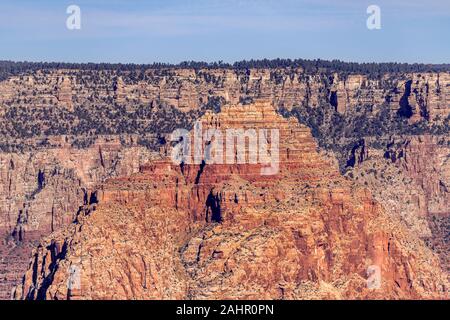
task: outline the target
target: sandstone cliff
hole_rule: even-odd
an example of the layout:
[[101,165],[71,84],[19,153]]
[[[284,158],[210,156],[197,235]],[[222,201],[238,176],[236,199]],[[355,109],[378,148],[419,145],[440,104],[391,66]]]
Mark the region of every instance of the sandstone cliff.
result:
[[99,141],[88,149],[75,149],[68,146],[61,148],[31,152],[20,154],[16,153],[0,154],[0,232],[1,236],[0,249],[1,254],[0,269],[1,274],[0,289],[0,297],[9,298],[12,287],[20,278],[25,270],[32,248],[39,243],[41,237],[70,224],[73,220],[80,206],[88,204],[96,199],[92,192],[98,185],[108,178],[116,176],[126,176],[138,171],[140,165],[146,162],[154,156],[151,151],[141,146],[123,148],[117,138]]
[[450,270],[449,258],[448,225],[450,213],[449,209],[450,197],[449,189],[450,177],[450,166],[449,157],[450,153],[448,141],[449,137],[426,136],[405,137],[391,142],[386,150],[379,150],[370,148],[360,157],[364,159],[353,168],[347,172],[346,176],[351,178],[359,185],[368,187],[373,192],[376,199],[386,208],[388,213],[400,216],[411,231],[428,242],[431,248],[440,255],[442,267],[446,270]]
[[[390,219],[398,219],[408,230],[425,239],[429,247],[440,255],[442,267],[448,270],[449,180],[449,72],[385,72],[376,76],[355,72],[338,72],[319,69],[313,72],[299,67],[237,68],[197,68],[173,67],[149,69],[128,70],[101,68],[42,68],[2,78],[0,85],[0,164],[0,231],[2,235],[0,246],[0,298],[8,298],[14,284],[25,271],[29,254],[40,238],[71,223],[82,205],[97,201],[97,196],[92,194],[107,178],[132,175],[144,163],[160,154],[167,155],[169,134],[176,128],[191,128],[195,120],[211,110],[217,112],[224,103],[250,103],[257,100],[269,102],[287,118],[294,116],[301,123],[307,125],[330,161],[337,157],[339,170],[360,187],[369,189]],[[137,197],[136,192],[130,192],[129,198]]]
[[[447,298],[448,282],[435,254],[397,218],[386,213],[367,188],[362,188],[340,175],[336,161],[319,152],[309,130],[292,118],[287,120],[278,115],[269,104],[224,107],[220,114],[207,113],[202,119],[204,128],[276,128],[280,130],[279,171],[273,175],[261,175],[261,164],[175,164],[169,159],[142,166],[140,173],[124,178],[110,179],[98,192],[98,203],[85,206],[78,216],[76,222],[65,229],[52,234],[35,250],[23,282],[15,292],[15,298],[42,299],[172,299],[229,298],[233,299],[370,298]],[[381,271],[381,288],[368,289],[366,272],[369,266],[378,266]],[[79,284],[75,287],[67,286],[73,268],[79,270]]]
[[237,103],[247,98],[264,99],[271,102],[278,107],[283,106],[289,108],[306,105],[317,106],[325,101],[330,103],[341,113],[353,110],[359,106],[370,107],[376,114],[378,107],[387,102],[393,111],[400,110],[414,122],[423,118],[431,120],[444,119],[450,114],[449,107],[450,95],[449,91],[450,77],[449,72],[435,73],[386,73],[376,79],[363,74],[344,75],[336,73],[320,72],[313,74],[305,72],[300,68],[272,68],[239,70],[229,69],[194,69],[172,68],[131,72],[76,70],[40,70],[28,75],[14,76],[0,83],[0,102],[6,106],[18,106],[25,102],[40,109],[53,103],[72,109],[75,104],[90,104],[94,101],[98,104],[116,102],[120,104],[146,104],[157,100],[176,107],[185,112],[197,108],[211,96],[222,97],[229,103]]

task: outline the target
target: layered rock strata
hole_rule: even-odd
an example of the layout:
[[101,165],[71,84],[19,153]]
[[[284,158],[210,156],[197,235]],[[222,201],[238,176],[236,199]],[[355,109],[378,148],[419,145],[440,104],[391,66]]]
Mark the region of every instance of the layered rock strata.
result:
[[[392,216],[397,217],[419,236],[424,238],[432,249],[439,254],[444,268],[448,269],[449,198],[448,141],[441,138],[448,134],[448,116],[450,111],[449,72],[388,73],[375,77],[365,74],[346,74],[323,71],[306,72],[301,68],[286,67],[282,68],[252,68],[248,69],[216,68],[210,69],[168,68],[128,71],[95,69],[89,70],[45,69],[10,77],[0,83],[0,134],[2,138],[0,160],[0,231],[2,235],[0,243],[0,298],[8,298],[13,285],[24,272],[31,249],[42,237],[71,223],[79,207],[90,202],[92,190],[108,177],[127,176],[134,172],[160,148],[168,148],[164,143],[171,131],[178,126],[188,129],[190,122],[203,113],[202,109],[209,101],[219,97],[224,101],[234,103],[261,99],[281,109],[303,108],[307,107],[317,111],[317,122],[325,118],[323,125],[331,132],[347,118],[362,120],[360,127],[376,116],[382,120],[390,114],[407,120],[412,129],[398,137],[395,130],[382,130],[380,136],[366,138],[363,130],[359,133],[357,144],[351,139],[348,143],[349,129],[343,130],[342,136],[327,145],[350,144],[350,153],[337,158],[345,164],[348,156],[354,156],[356,184],[371,190],[375,198]],[[418,137],[414,124],[441,125],[440,134],[432,130]],[[394,140],[393,144],[375,150],[359,141]],[[336,111],[343,118],[336,122],[328,122],[322,111],[323,106]],[[128,142],[130,133],[134,134],[133,143]],[[317,139],[313,122],[310,126]]]
[[8,154],[0,154],[0,250],[1,254],[0,269],[0,297],[6,299],[10,297],[12,287],[21,277],[26,267],[32,248],[37,245],[42,237],[71,223],[74,219],[79,207],[97,201],[92,190],[109,177],[129,175],[139,170],[139,166],[153,157],[152,152],[141,146],[123,148],[117,138],[99,141],[88,149],[75,149],[68,146],[56,149],[36,151],[23,154],[12,153]]
[[[286,120],[277,114],[270,104],[225,107],[218,115],[207,113],[202,119],[203,128],[229,128],[278,129],[280,134],[278,169],[273,175],[261,175],[262,163],[219,164],[175,164],[169,159],[150,163],[141,167],[140,173],[127,177],[111,179],[97,191],[98,203],[85,206],[78,215],[76,221],[66,229],[50,234],[34,252],[23,282],[15,291],[15,298],[40,299],[195,299],[205,298],[216,299],[389,298],[448,298],[448,283],[435,254],[399,219],[387,214],[368,189],[360,187],[340,175],[336,161],[319,152],[310,130],[291,119]],[[379,286],[367,281],[367,270],[380,270]],[[206,141],[201,147],[205,150],[212,141]]]
[[401,110],[414,122],[423,118],[432,121],[445,119],[450,113],[449,73],[421,73],[385,74],[375,78],[362,74],[345,75],[327,72],[307,73],[300,68],[287,68],[275,68],[238,70],[228,69],[194,69],[172,68],[119,73],[111,70],[42,70],[26,75],[10,77],[8,80],[0,82],[0,103],[9,106],[19,106],[25,103],[37,107],[44,107],[49,104],[55,104],[73,110],[74,105],[95,103],[148,104],[153,101],[161,101],[185,111],[196,109],[211,96],[222,97],[229,103],[235,104],[246,99],[263,99],[277,106],[283,106],[289,109],[295,106],[317,106],[325,102],[330,103],[341,113],[352,112],[359,106],[372,107],[374,114],[382,104],[388,103],[393,111]]
[[387,150],[368,149],[358,155],[362,160],[347,172],[346,176],[352,179],[358,184],[369,188],[373,193],[376,199],[386,208],[388,213],[399,216],[403,220],[410,230],[420,237],[426,240],[432,249],[439,254],[443,268],[448,271],[450,267],[448,259],[450,251],[450,243],[448,238],[450,215],[449,209],[450,197],[449,189],[450,181],[450,151],[448,145],[448,137],[440,137],[425,135],[393,140]]

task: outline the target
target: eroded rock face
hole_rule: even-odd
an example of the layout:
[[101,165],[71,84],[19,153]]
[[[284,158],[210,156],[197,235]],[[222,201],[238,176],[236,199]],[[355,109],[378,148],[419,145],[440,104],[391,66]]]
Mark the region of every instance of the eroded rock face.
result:
[[105,102],[123,104],[147,104],[153,101],[160,101],[176,107],[184,112],[196,109],[211,96],[222,97],[229,103],[235,104],[246,98],[261,99],[289,109],[295,106],[317,106],[324,102],[331,103],[340,113],[351,112],[358,106],[370,106],[375,113],[378,107],[387,102],[393,111],[398,111],[415,122],[421,119],[435,121],[438,117],[442,122],[450,113],[449,73],[425,73],[385,74],[375,80],[363,74],[340,75],[336,73],[319,72],[315,74],[306,73],[300,68],[287,68],[235,70],[231,69],[185,69],[181,68],[149,70],[139,73],[124,72],[120,73],[112,70],[91,71],[79,70],[42,70],[29,75],[12,77],[0,83],[0,103],[19,106],[25,102],[36,107],[42,107],[53,103],[73,111],[76,104],[101,103]]
[[[97,200],[98,195],[92,193],[102,181],[110,177],[130,175],[153,156],[153,152],[143,148],[143,144],[157,152],[161,142],[168,139],[167,132],[178,126],[185,126],[204,112],[198,112],[210,99],[218,97],[231,104],[261,99],[278,108],[308,107],[318,111],[317,119],[325,118],[322,125],[332,130],[348,116],[363,119],[361,126],[373,117],[385,119],[384,109],[404,119],[411,125],[425,121],[428,125],[443,124],[450,113],[449,74],[445,72],[435,73],[388,73],[375,78],[362,74],[341,75],[324,71],[306,72],[300,67],[251,69],[186,69],[182,68],[150,69],[141,73],[115,70],[84,70],[46,69],[11,77],[0,83],[0,134],[2,138],[0,161],[0,231],[2,236],[0,246],[0,298],[8,298],[13,284],[24,272],[29,253],[42,237],[71,223],[80,206]],[[370,189],[375,199],[385,208],[389,217],[398,219],[423,239],[440,255],[443,267],[448,269],[448,207],[449,199],[448,140],[440,141],[448,132],[448,125],[440,128],[441,132],[435,136],[415,133],[392,137],[395,143],[383,149],[372,149],[364,135],[364,130],[339,160],[351,160],[359,187]],[[132,189],[126,193],[116,193],[110,185],[102,194],[104,202],[130,200],[139,195],[143,199],[149,195]],[[256,174],[262,168],[234,166],[230,170],[216,165],[209,177],[240,173],[249,179],[249,172]],[[222,196],[216,191],[209,200],[209,213],[201,217],[213,223],[212,214]],[[187,202],[201,213],[210,194],[207,189],[199,200]],[[336,124],[322,114],[321,108],[336,110],[342,117]],[[190,171],[194,185],[200,166],[185,166],[183,172]],[[170,193],[153,197],[155,202],[167,196],[171,202],[182,201]],[[390,139],[394,127],[371,139]],[[225,122],[242,117],[242,113],[231,111]],[[347,144],[347,132],[342,137],[327,144]],[[203,127],[217,120],[214,114],[209,113]],[[262,118],[261,111],[252,113],[267,123],[278,118]],[[319,160],[310,153],[310,166]],[[134,143],[124,142],[132,132]],[[149,139],[145,142],[136,147],[136,141]],[[320,290],[329,290],[326,284]]]
[[412,231],[425,240],[434,251],[440,255],[442,267],[448,271],[450,267],[448,260],[450,246],[448,239],[449,211],[450,195],[449,191],[450,171],[448,137],[424,135],[393,140],[386,150],[368,149],[363,162],[356,164],[346,175],[351,178],[359,185],[368,187],[373,193],[375,198],[386,208],[388,213],[398,216],[408,227]]
[[[175,164],[169,159],[150,163],[141,167],[141,172],[127,177],[111,179],[97,191],[98,203],[86,205],[69,228],[50,234],[35,251],[22,284],[16,288],[15,298],[40,299],[181,299],[229,299],[374,298],[448,298],[448,282],[437,257],[399,218],[387,213],[368,190],[341,176],[336,161],[317,150],[317,146],[308,128],[298,124],[295,119],[285,119],[278,115],[270,104],[227,106],[218,115],[207,113],[202,119],[203,128],[229,128],[280,129],[279,171],[271,175],[261,175],[262,164]],[[381,286],[378,290],[367,286],[367,271],[372,265],[381,270]]]
[[70,224],[74,219],[79,207],[96,201],[93,191],[99,183],[110,177],[128,175],[138,171],[140,165],[152,158],[152,153],[144,147],[123,148],[116,138],[99,141],[88,149],[75,149],[68,146],[56,149],[44,150],[22,154],[0,154],[0,231],[1,235],[0,250],[2,254],[0,268],[2,279],[0,283],[0,298],[9,298],[13,284],[17,282],[25,270],[32,248],[38,244],[41,237]]
[[356,106],[363,105],[371,105],[374,110],[386,101],[388,102],[392,110],[396,110],[403,116],[410,118],[410,122],[416,122],[422,119],[431,120],[438,119],[445,119],[449,113],[449,101],[448,84],[450,77],[449,73],[414,73],[398,77],[387,75],[383,76],[381,80],[370,79],[364,75],[350,75],[343,79],[339,79],[337,74],[334,75],[333,84],[331,88],[331,96],[334,104],[338,112],[343,113],[350,111]]
[[449,157],[450,153],[449,143],[448,145],[449,137],[440,140],[428,135],[424,136],[413,137],[410,141],[404,148],[404,157],[399,157],[400,166],[403,166],[410,177],[419,185],[423,187],[426,197],[427,213],[435,214],[450,215],[448,204],[450,203],[450,161]]
[[72,86],[71,80],[69,77],[65,77],[58,81],[60,82],[59,86],[58,97],[58,102],[69,110],[73,112]]

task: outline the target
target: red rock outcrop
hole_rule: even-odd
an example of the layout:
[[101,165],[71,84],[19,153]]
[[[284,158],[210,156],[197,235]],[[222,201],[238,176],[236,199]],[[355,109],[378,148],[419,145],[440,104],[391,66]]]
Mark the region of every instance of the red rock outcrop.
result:
[[[258,103],[254,105],[225,107],[220,114],[206,114],[202,119],[203,129],[212,128],[279,129],[278,170],[269,175],[261,175],[262,163],[220,164],[175,164],[169,159],[142,165],[140,173],[127,177],[108,180],[96,193],[98,203],[86,205],[72,225],[51,235],[35,250],[22,284],[16,288],[15,297],[33,299],[256,299],[383,298],[387,299],[448,298],[448,282],[434,253],[398,219],[388,214],[374,199],[368,189],[359,187],[350,180],[341,176],[333,160],[319,152],[309,130],[292,119],[284,119],[268,104]],[[368,287],[367,270],[372,266],[381,270],[380,288]],[[201,148],[205,150],[212,141],[206,141]],[[76,270],[76,279],[72,279],[71,270]],[[68,280],[73,280],[76,285],[68,285]]]
[[[411,111],[410,124],[426,119],[429,123],[441,123],[450,114],[449,72],[387,74],[375,78],[362,74],[330,74],[319,72],[307,73],[301,68],[283,68],[239,69],[226,68],[208,69],[162,68],[142,71],[45,69],[19,75],[0,82],[0,116],[4,121],[0,131],[6,136],[0,156],[0,258],[0,298],[8,298],[13,284],[25,270],[29,253],[40,238],[71,223],[79,206],[85,204],[93,189],[108,177],[127,176],[137,171],[140,165],[151,158],[151,152],[141,147],[131,147],[118,141],[129,138],[122,134],[102,137],[95,146],[79,150],[68,143],[66,133],[80,122],[80,117],[72,117],[74,113],[94,110],[90,117],[102,116],[103,112],[115,115],[121,113],[123,107],[133,118],[137,105],[143,105],[141,111],[158,101],[187,113],[197,109],[211,97],[223,97],[227,102],[235,104],[242,100],[264,100],[278,107],[310,106],[316,107],[330,102],[343,116],[364,108],[377,115],[380,105],[387,103],[395,114],[402,106]],[[448,148],[438,142],[436,137],[405,137],[396,138],[398,146],[389,151],[391,156],[395,154],[395,161],[384,159],[384,152],[369,150],[368,145],[361,148],[355,171],[356,183],[371,190],[375,199],[386,209],[390,219],[400,219],[410,231],[427,240],[440,256],[444,268],[448,269],[448,215],[449,191]],[[26,137],[8,135],[18,124],[7,120],[16,115],[28,125],[19,126],[25,136],[34,135],[37,127],[29,120],[36,110],[47,110],[39,116],[55,113],[62,123],[48,133],[46,125],[38,128],[38,136]],[[39,145],[39,150],[8,151],[8,143],[15,145]],[[233,166],[233,173],[240,172],[247,180],[247,170],[261,170],[257,167]],[[95,139],[91,135],[95,128],[81,125],[81,138]],[[105,201],[111,196],[123,201],[122,193],[114,196],[113,188],[104,190]],[[191,170],[197,174],[199,166],[185,166],[183,170]],[[102,125],[116,126],[115,121],[105,121]],[[220,166],[216,166],[214,175],[220,175]],[[129,199],[137,194],[131,187]],[[40,146],[48,140],[53,143],[46,147]],[[227,119],[242,117],[238,112]],[[31,119],[39,123],[43,118],[36,117]],[[160,126],[160,122],[148,125]]]
[[60,228],[65,227],[73,221],[79,207],[92,201],[92,192],[98,184],[111,177],[129,175],[139,170],[140,165],[148,161],[153,157],[152,152],[141,146],[123,148],[117,139],[98,140],[93,146],[87,149],[75,149],[69,146],[48,150],[32,151],[24,154],[14,153],[0,153],[0,250],[1,254],[0,269],[0,298],[5,299],[9,298],[13,285],[19,280],[26,268],[31,251],[39,242],[41,238]]

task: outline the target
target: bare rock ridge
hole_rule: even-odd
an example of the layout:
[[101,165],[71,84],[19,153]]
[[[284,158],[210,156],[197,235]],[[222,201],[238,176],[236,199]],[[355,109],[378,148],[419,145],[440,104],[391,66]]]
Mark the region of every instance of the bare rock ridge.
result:
[[[49,235],[35,250],[22,283],[13,293],[16,299],[159,299],[240,298],[244,299],[361,298],[448,298],[447,274],[441,269],[438,257],[405,224],[400,217],[389,213],[374,198],[369,189],[341,176],[336,160],[320,151],[307,126],[299,125],[295,118],[286,119],[277,114],[271,103],[225,106],[219,114],[207,112],[201,119],[204,128],[229,128],[280,129],[279,170],[274,175],[261,175],[261,164],[175,164],[169,159],[150,162],[142,166],[140,172],[127,177],[110,179],[97,190],[98,203],[84,205],[74,223]],[[366,279],[368,266],[378,266],[381,271],[381,288],[369,289]],[[71,270],[78,270],[77,286],[67,286]]]

